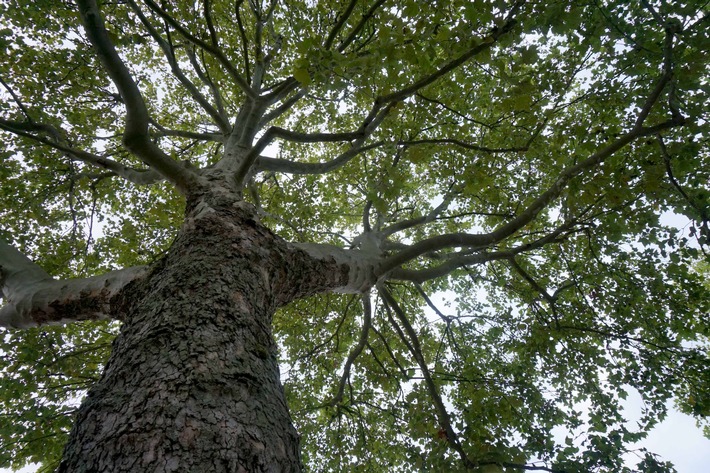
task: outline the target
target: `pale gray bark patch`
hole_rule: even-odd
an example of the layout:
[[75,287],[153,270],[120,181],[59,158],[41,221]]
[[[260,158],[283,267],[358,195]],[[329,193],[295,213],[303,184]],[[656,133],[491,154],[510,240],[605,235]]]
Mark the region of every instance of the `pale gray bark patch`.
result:
[[40,266],[36,264],[25,255],[0,237],[0,288],[5,299],[12,298],[13,294],[21,290],[24,286],[42,281],[50,280],[51,278]]
[[310,243],[294,243],[293,245],[309,254],[313,258],[324,261],[333,261],[347,270],[347,283],[332,289],[332,292],[343,293],[365,293],[376,284],[380,275],[378,271],[380,260],[379,251],[368,251],[357,249],[345,249],[333,245]]

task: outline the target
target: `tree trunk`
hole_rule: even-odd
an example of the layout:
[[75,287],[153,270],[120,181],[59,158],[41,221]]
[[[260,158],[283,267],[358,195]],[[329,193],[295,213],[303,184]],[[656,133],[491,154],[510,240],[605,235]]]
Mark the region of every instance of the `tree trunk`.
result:
[[188,209],[185,223],[167,255],[157,264],[145,280],[127,287],[124,294],[124,323],[101,379],[91,390],[80,408],[59,472],[301,472],[298,435],[292,425],[280,381],[276,347],[270,325],[275,308],[293,299],[346,284],[346,268],[332,260],[316,260],[280,239],[255,220],[248,205],[225,196],[203,197]]

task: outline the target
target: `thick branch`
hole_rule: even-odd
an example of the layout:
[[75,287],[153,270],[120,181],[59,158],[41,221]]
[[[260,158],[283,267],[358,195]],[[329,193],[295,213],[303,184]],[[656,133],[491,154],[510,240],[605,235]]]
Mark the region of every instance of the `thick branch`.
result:
[[147,267],[135,267],[107,273],[103,275],[84,279],[54,280],[40,267],[0,237],[0,283],[5,304],[0,309],[0,327],[9,328],[25,328],[47,324],[58,324],[81,320],[115,317],[114,310],[118,303],[115,297],[128,283],[144,276],[147,272]]
[[6,294],[6,303],[0,310],[0,327],[11,328],[26,328],[50,324],[63,324],[76,321],[120,318],[120,292],[129,283],[147,275],[147,267],[140,266],[111,272],[98,276],[82,279],[56,280],[51,279],[25,284],[19,290]]
[[337,264],[344,265],[348,268],[348,280],[347,285],[331,289],[332,292],[353,294],[364,293],[374,286],[376,279],[377,268],[380,260],[378,255],[373,255],[361,250],[347,250],[333,245],[312,243],[294,243],[293,246],[306,252],[313,258],[322,260],[327,259],[333,259]]
[[323,174],[337,169],[341,167],[358,155],[381,146],[385,142],[379,141],[366,146],[352,147],[334,159],[326,162],[318,163],[308,163],[298,162],[275,158],[260,156],[255,163],[256,170],[261,171],[273,171],[291,174]]
[[179,190],[186,192],[196,182],[196,175],[172,159],[150,140],[148,129],[150,120],[148,111],[140,91],[130,72],[121,59],[110,39],[99,10],[95,0],[77,0],[84,28],[88,38],[98,55],[101,62],[119,91],[126,107],[126,125],[123,137],[123,143],[131,151],[140,157],[143,161],[176,185]]
[[0,288],[5,299],[11,299],[12,295],[19,292],[24,287],[40,283],[51,280],[51,277],[38,265],[33,262],[26,256],[14,247],[0,237]]

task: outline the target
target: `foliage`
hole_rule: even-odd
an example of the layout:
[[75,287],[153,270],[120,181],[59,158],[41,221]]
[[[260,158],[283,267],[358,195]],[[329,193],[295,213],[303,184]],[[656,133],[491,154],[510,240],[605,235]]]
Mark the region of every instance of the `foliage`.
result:
[[[150,139],[174,160],[207,169],[218,165],[235,124],[249,123],[253,110],[239,76],[264,94],[276,93],[248,146],[278,159],[258,158],[245,181],[244,196],[258,207],[263,221],[287,240],[368,249],[368,240],[385,259],[446,234],[489,234],[529,214],[533,217],[491,246],[460,242],[430,247],[394,266],[366,296],[326,294],[282,308],[274,322],[291,412],[303,439],[304,460],[312,471],[520,471],[627,471],[628,453],[665,414],[669,398],[701,421],[710,414],[708,265],[710,154],[708,147],[708,15],[704,1],[511,2],[478,0],[166,2],[128,0],[101,4],[109,36],[138,84],[150,114]],[[128,179],[129,172],[150,172],[121,140],[127,104],[97,57],[72,1],[0,2],[0,49],[8,52],[0,64],[0,234],[58,278],[81,277],[158,260],[180,225],[183,199],[171,181]],[[18,467],[30,461],[51,463],[60,455],[73,407],[89,382],[98,376],[116,326],[85,323],[58,328],[2,333],[0,340],[0,466]],[[632,391],[641,394],[645,410],[638,422],[624,417],[623,402]],[[672,471],[672,467],[643,449],[637,451],[639,471]]]

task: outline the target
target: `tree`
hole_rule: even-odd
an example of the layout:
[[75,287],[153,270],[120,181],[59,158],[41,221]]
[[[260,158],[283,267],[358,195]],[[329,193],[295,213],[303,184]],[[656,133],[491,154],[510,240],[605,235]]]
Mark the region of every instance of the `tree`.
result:
[[[710,234],[708,195],[708,18],[703,1],[546,2],[369,0],[313,1],[157,2],[153,0],[19,2],[0,2],[2,182],[0,261],[2,288],[2,418],[0,464],[16,466],[36,460],[57,471],[326,471],[628,471],[623,458],[633,449],[641,471],[671,471],[673,467],[635,445],[665,414],[668,399],[701,419],[710,412],[708,293],[701,270]],[[623,401],[630,392],[639,392],[645,408],[637,423],[624,418]],[[689,221],[682,230],[668,225],[662,215],[681,215]]]

